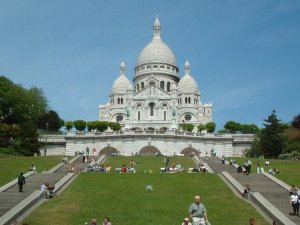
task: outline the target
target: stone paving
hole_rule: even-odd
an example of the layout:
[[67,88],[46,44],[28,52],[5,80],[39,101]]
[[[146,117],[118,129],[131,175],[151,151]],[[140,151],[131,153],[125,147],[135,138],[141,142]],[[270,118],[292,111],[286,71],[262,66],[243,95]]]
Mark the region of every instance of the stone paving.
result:
[[262,174],[255,173],[256,168],[252,168],[250,175],[241,174],[237,172],[237,170],[234,166],[226,164],[222,164],[220,159],[216,157],[212,157],[207,159],[207,160],[203,158],[203,161],[207,162],[210,167],[215,173],[219,173],[222,171],[226,171],[244,187],[248,183],[252,192],[258,192],[266,199],[291,220],[297,224],[300,224],[300,218],[296,216],[289,214],[293,212],[292,208],[289,204],[289,192],[285,189],[273,181]]

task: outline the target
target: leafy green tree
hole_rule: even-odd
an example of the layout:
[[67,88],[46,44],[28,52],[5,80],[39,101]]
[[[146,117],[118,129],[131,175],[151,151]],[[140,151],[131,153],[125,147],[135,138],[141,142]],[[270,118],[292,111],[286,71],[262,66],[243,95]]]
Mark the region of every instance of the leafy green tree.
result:
[[300,112],[298,115],[294,117],[292,123],[291,121],[292,126],[298,129],[300,129]]
[[38,88],[34,87],[27,89],[23,88],[21,85],[13,83],[13,82],[4,76],[0,76],[0,123],[19,127],[21,131],[16,135],[12,135],[7,131],[9,133],[1,135],[1,140],[8,140],[7,137],[10,137],[10,141],[4,142],[6,143],[5,147],[14,151],[18,154],[29,155],[33,155],[33,153],[38,153],[38,149],[39,147],[37,133],[38,118],[48,109],[48,105],[47,100],[42,90]]
[[72,129],[74,125],[73,126],[73,121],[66,121],[65,124],[65,126],[68,132]]
[[270,157],[276,157],[283,152],[283,150],[286,145],[286,139],[284,134],[284,130],[285,128],[279,119],[277,118],[275,110],[273,110],[272,114],[267,117],[269,118],[265,119],[264,118],[265,123],[263,123],[264,127],[261,131],[260,139],[259,143],[262,154],[263,154]]
[[181,126],[184,131],[192,132],[194,128],[194,125],[193,124],[185,123],[186,124],[182,124]]
[[96,129],[97,127],[97,121],[88,121],[87,123],[87,127],[88,131],[91,131]]
[[96,126],[97,130],[101,132],[104,132],[108,127],[108,122],[106,121],[97,121]]
[[205,125],[201,124],[200,123],[197,127],[199,132],[203,131],[204,129],[205,131]]
[[59,129],[63,127],[65,123],[65,121],[64,120],[60,118],[59,121],[58,126],[59,124]]
[[109,122],[108,125],[113,131],[119,131],[121,129],[121,125],[119,123],[113,122]]
[[226,129],[231,133],[236,133],[239,129],[240,131],[241,125],[241,124],[234,121],[228,121],[224,126],[225,130]]
[[210,122],[206,124],[205,127],[208,133],[213,133],[215,131],[216,125],[214,122]]
[[86,128],[86,121],[82,120],[77,120],[73,121],[74,127],[77,129],[75,130],[82,131]]
[[[38,121],[38,128],[45,130],[48,129],[51,131],[57,131],[61,128],[64,121],[60,118],[57,112],[53,110],[50,110],[41,115]],[[48,123],[48,128],[47,126]]]

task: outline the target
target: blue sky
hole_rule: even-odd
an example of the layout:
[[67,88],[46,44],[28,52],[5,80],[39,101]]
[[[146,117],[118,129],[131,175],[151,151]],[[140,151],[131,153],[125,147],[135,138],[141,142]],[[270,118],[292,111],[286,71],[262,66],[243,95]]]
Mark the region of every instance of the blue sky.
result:
[[41,1],[37,0],[0,0],[0,74],[5,76],[27,88],[35,86],[43,89],[51,107],[65,120],[83,119],[88,120],[97,120],[98,105],[106,103],[113,81],[118,77],[120,61],[125,61],[127,68],[126,74],[132,81],[134,68],[139,53],[152,37],[152,27],[156,15],[158,15],[162,26],[162,38],[174,52],[182,78],[184,61],[188,59],[191,65],[191,73],[198,83],[203,103],[213,101],[213,118],[220,130],[228,119],[243,123],[254,123],[260,126],[265,118],[275,109],[279,118],[288,123],[300,110],[300,0],[259,0],[245,1],[207,0],[171,1],[153,0],[149,1],[133,0],[124,1],[120,0],[109,1],[91,0],[50,0]]

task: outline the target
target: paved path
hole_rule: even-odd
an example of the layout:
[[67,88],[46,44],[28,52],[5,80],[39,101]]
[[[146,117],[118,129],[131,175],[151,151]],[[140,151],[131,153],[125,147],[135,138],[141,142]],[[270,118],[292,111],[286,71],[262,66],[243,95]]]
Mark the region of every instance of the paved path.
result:
[[[37,190],[40,190],[41,185],[46,182],[48,182],[52,185],[56,184],[60,180],[67,174],[70,164],[65,164],[52,173],[35,173],[30,176],[26,178],[26,183],[23,187],[23,192],[19,192],[17,183],[12,186],[4,191],[0,192],[0,217],[10,210],[20,202]],[[76,164],[75,165],[76,171],[82,171],[88,166],[88,162],[82,162],[82,157],[80,157],[72,163]],[[96,161],[99,156],[91,156]]]
[[[210,167],[215,173],[219,173],[222,171],[226,171],[234,178],[243,186],[249,183],[252,192],[258,192],[271,203],[280,211],[290,219],[297,224],[300,224],[300,218],[289,214],[293,211],[291,206],[289,204],[289,195],[288,191],[277,184],[262,174],[252,173],[248,175],[237,173],[237,169],[233,166],[225,164],[221,164],[221,160],[216,157],[212,157],[214,158],[203,159],[203,161],[206,161]],[[254,172],[254,168],[252,168],[252,172]]]

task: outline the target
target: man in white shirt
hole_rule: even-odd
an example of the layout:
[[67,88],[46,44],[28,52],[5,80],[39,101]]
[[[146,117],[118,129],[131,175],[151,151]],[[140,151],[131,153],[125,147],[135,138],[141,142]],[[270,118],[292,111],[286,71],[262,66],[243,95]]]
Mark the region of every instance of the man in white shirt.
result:
[[294,192],[290,197],[290,202],[293,208],[294,215],[297,215],[299,218],[299,199],[297,193],[298,192]]

